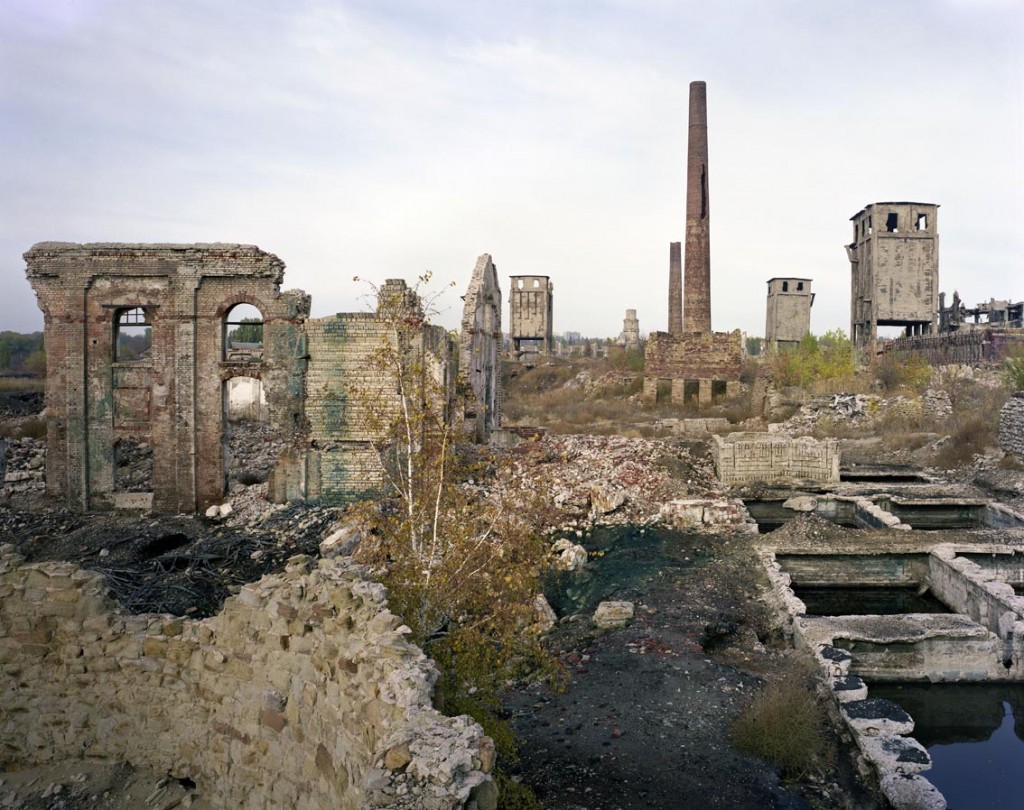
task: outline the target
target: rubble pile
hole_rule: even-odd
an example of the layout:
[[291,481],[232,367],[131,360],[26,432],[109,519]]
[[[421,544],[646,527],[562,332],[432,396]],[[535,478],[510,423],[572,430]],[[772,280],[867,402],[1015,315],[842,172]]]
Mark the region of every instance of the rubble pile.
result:
[[647,523],[657,519],[661,504],[668,500],[690,495],[703,496],[717,491],[712,463],[706,455],[696,455],[681,443],[610,436],[564,435],[523,443],[513,450],[512,474],[496,485],[513,492],[530,482],[549,494],[562,528],[595,525],[619,525]]
[[278,432],[267,422],[249,421],[242,421],[229,424],[228,441],[229,461],[228,465],[229,483],[234,491],[240,486],[265,482],[269,476],[281,451],[285,446],[285,442],[278,436]]
[[44,439],[22,438],[0,439],[0,472],[2,479],[0,486],[0,500],[6,500],[14,496],[29,494],[42,494],[45,490],[45,475],[46,443]]

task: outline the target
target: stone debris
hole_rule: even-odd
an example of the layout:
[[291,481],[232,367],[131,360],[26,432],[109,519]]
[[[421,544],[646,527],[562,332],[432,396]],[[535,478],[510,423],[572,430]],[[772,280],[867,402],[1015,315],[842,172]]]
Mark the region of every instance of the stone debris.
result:
[[5,438],[6,451],[4,455],[3,474],[0,480],[0,499],[7,500],[13,496],[40,495],[45,491],[45,475],[46,443],[44,439],[24,438]]
[[548,631],[557,624],[558,619],[557,615],[543,594],[539,594],[535,597],[534,604],[534,612],[537,620],[534,626],[537,631],[543,633]]
[[880,780],[880,786],[883,794],[894,810],[946,810],[947,803],[944,797],[930,781],[918,774],[895,773],[887,775]]
[[584,547],[567,539],[562,538],[555,541],[551,548],[551,552],[555,557],[554,567],[561,570],[574,571],[582,569],[588,561],[588,553]]
[[634,606],[632,602],[622,601],[604,601],[599,603],[593,615],[592,620],[595,626],[601,629],[610,629],[624,627],[630,623],[634,616]]
[[[694,453],[678,442],[628,438],[617,436],[561,435],[543,437],[517,445],[511,452],[511,473],[495,485],[512,493],[534,485],[541,493],[550,493],[550,503],[555,509],[552,529],[568,532],[594,525],[621,525],[650,523],[658,520],[660,507],[665,501],[686,496],[705,496],[718,491],[708,457]],[[592,495],[597,492],[597,509],[593,508]],[[614,505],[613,511],[600,511]]]

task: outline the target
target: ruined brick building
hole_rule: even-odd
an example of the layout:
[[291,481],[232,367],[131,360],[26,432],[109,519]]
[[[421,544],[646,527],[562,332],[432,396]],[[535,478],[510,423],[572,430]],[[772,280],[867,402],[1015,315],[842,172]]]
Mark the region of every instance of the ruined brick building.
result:
[[686,208],[685,267],[680,284],[679,243],[670,244],[669,332],[654,332],[648,338],[645,350],[644,400],[651,403],[665,396],[678,403],[692,401],[701,406],[734,394],[738,390],[742,350],[741,332],[737,330],[727,333],[712,332],[711,328],[710,267],[710,210],[708,166],[706,87],[705,82],[692,82],[690,86]]
[[[270,423],[287,446],[269,482],[274,499],[340,504],[381,489],[385,477],[376,448],[381,414],[394,405],[394,385],[373,362],[380,347],[397,344],[422,370],[424,389],[442,392],[444,409],[454,409],[457,347],[444,329],[424,323],[418,297],[400,280],[388,280],[379,291],[377,311],[310,319],[310,297],[300,291],[280,291],[285,263],[254,246],[231,244],[81,244],[43,242],[26,252],[27,274],[44,315],[47,364],[46,396],[48,439],[46,491],[78,511],[124,508],[150,509],[162,513],[193,513],[221,502],[225,496],[231,392],[238,377],[257,381]],[[478,353],[470,383],[488,405],[486,420],[472,432],[480,438],[498,425],[497,347],[500,343],[500,292],[489,256],[467,292],[467,317],[477,324],[469,354]],[[152,469],[141,487],[121,487],[118,466],[127,448],[138,454],[140,448],[151,454]],[[238,317],[239,310],[257,313],[257,317]]]

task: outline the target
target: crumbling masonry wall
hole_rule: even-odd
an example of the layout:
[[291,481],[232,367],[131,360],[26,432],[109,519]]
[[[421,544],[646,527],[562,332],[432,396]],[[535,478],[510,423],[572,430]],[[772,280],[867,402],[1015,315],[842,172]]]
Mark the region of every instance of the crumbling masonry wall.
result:
[[[47,490],[72,508],[83,511],[130,505],[167,513],[193,513],[221,501],[225,490],[224,391],[226,380],[241,375],[263,380],[272,424],[287,438],[304,430],[303,391],[305,340],[302,326],[309,310],[309,297],[299,291],[280,292],[284,264],[277,257],[248,244],[82,244],[42,242],[25,253],[28,277],[44,314],[47,361],[46,402],[48,417]],[[152,493],[115,493],[115,447],[122,438],[150,443],[153,454]],[[257,356],[225,360],[225,315],[239,302],[254,305],[263,317],[263,352]],[[152,343],[146,356],[120,362],[115,355],[115,326],[119,313],[135,308],[144,310],[151,326]]]
[[775,434],[743,432],[720,436],[712,436],[712,455],[719,480],[726,485],[790,479],[808,480],[829,483],[838,483],[840,479],[838,439],[816,440],[809,437],[792,438]]
[[65,563],[24,564],[9,544],[0,546],[0,749],[7,764],[32,765],[90,757],[125,760],[192,780],[215,806],[238,808],[333,808],[412,807],[434,810],[462,807],[471,798],[494,797],[488,772],[493,762],[493,744],[468,717],[445,718],[430,707],[436,669],[403,635],[406,631],[386,608],[383,587],[363,580],[356,567],[344,560],[291,559],[286,572],[243,587],[216,617],[198,621],[163,615],[125,615],[107,598],[103,576]]
[[477,260],[464,301],[459,352],[459,376],[465,388],[465,428],[474,441],[482,443],[489,441],[492,432],[501,425],[501,383],[500,362],[502,336],[501,325],[502,296],[495,266],[489,254],[482,254]]
[[1024,390],[1014,393],[1003,406],[1000,412],[999,429],[999,445],[1005,452],[1024,457]]

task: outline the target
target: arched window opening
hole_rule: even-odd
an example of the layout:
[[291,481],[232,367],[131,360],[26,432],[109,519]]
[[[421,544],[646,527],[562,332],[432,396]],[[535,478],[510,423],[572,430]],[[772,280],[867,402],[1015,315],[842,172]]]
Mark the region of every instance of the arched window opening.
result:
[[152,326],[147,312],[142,306],[117,310],[115,318],[115,361],[120,362],[128,362],[149,360],[151,355],[152,341]]
[[242,303],[234,306],[225,314],[224,325],[224,359],[239,361],[256,360],[262,358],[263,348],[263,331],[264,323],[262,314],[258,308],[251,304]]

